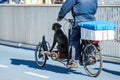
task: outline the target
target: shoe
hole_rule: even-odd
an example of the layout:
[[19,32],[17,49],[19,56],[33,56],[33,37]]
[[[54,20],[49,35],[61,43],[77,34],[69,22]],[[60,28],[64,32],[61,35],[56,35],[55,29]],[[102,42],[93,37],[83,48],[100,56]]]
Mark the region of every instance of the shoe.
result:
[[77,62],[73,61],[72,60],[69,64],[68,63],[66,67],[69,68],[78,68],[78,66]]

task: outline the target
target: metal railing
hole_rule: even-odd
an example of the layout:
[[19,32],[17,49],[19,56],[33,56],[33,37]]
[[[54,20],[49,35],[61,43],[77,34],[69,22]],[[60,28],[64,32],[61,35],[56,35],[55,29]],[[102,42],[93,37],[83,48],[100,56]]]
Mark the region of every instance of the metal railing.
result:
[[[38,44],[39,41],[41,41],[42,36],[45,35],[48,42],[52,43],[53,37],[53,32],[51,28],[52,24],[55,22],[57,22],[56,19],[61,6],[61,5],[56,4],[54,5],[9,5],[5,4],[7,5],[0,5],[0,43],[8,44],[12,45],[10,42],[17,42],[17,44],[14,44],[15,45],[19,44],[19,43],[26,44],[30,44],[34,45]],[[97,20],[107,20],[112,22],[116,24],[117,26],[115,38],[117,40],[119,40],[120,38],[119,33],[120,35],[120,5],[99,5],[98,12],[97,10],[96,16],[95,14]],[[102,52],[103,54],[104,55],[116,57],[119,59],[120,59],[120,50],[119,52],[120,47],[119,42],[114,40],[115,41],[102,41],[100,44],[103,50]],[[65,22],[66,21],[61,21],[63,22],[59,22],[64,26],[65,26],[64,29],[66,32],[67,28]],[[70,12],[67,16],[67,18],[71,18]],[[8,42],[8,43],[6,42],[7,40]],[[23,45],[22,45],[20,46],[25,46]]]

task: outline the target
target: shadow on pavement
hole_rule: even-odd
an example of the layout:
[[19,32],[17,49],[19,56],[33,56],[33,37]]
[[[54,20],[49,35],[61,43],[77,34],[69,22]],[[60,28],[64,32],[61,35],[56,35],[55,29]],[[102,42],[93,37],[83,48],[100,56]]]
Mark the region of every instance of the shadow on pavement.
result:
[[26,60],[18,59],[11,59],[11,64],[16,65],[25,65],[31,68],[39,69],[44,70],[50,71],[58,73],[67,74],[71,73],[80,74],[86,76],[88,75],[75,71],[77,70],[75,70],[71,69],[59,66],[48,64],[45,65],[45,67],[38,67],[36,63],[35,62],[35,61]]
[[104,68],[102,70],[106,72],[110,73],[114,75],[120,76],[120,72],[118,71],[109,70]]
[[[112,70],[105,68],[102,69],[102,70],[108,73],[115,75],[120,76],[120,70],[115,69],[117,70]],[[114,65],[118,65],[119,67],[120,63],[120,62],[116,62],[106,61],[104,59],[104,63],[110,63]],[[114,66],[113,65],[113,67],[114,67]]]

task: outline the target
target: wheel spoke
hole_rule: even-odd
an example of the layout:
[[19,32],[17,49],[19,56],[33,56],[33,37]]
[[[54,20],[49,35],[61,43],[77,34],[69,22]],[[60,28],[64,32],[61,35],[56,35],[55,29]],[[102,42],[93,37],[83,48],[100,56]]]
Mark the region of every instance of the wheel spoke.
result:
[[47,55],[43,54],[44,50],[42,46],[38,45],[37,47],[36,45],[35,54],[35,59],[38,66],[43,67],[46,63],[46,56]]
[[99,50],[94,46],[95,45],[89,44],[85,47],[84,52],[84,57],[85,59],[83,61],[84,65],[83,63],[86,73],[87,72],[88,75],[93,76],[95,77],[99,75],[102,69],[102,56],[100,52],[101,51],[97,51]]

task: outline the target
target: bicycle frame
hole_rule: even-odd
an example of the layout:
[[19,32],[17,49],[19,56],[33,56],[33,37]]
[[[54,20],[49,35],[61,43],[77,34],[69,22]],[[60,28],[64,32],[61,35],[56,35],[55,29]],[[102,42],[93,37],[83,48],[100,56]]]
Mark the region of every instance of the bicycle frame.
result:
[[[72,29],[74,22],[74,20],[73,19],[69,19],[65,18],[63,19],[71,24],[69,24],[68,33],[68,46],[71,46],[69,45],[70,43],[70,36],[72,33]],[[85,45],[89,44],[93,44],[94,45],[99,43],[99,41],[95,40],[85,40],[79,39],[81,40],[81,44],[79,45],[83,46],[83,43]],[[97,48],[99,48],[98,46]],[[69,51],[69,50],[68,49],[68,51]]]
[[[80,43],[81,51],[80,53],[82,54],[79,54],[83,56],[80,56],[79,64],[83,66],[86,72],[89,76],[97,77],[100,73],[102,69],[102,56],[100,52],[99,46],[96,46],[97,43],[98,45],[98,41],[94,42],[93,42],[90,40],[83,40],[81,39],[82,42]],[[42,42],[37,45],[35,51],[35,59],[38,66],[43,67],[45,66],[46,62],[48,60],[48,56],[50,55],[44,54],[44,51],[48,51],[48,48],[49,44],[47,45],[48,42],[45,40],[45,36],[43,36],[42,41]],[[68,21],[70,24],[69,23],[68,36],[68,45],[69,47],[68,52],[68,56],[67,61],[65,58],[62,62],[58,60],[56,60],[64,64],[63,62],[67,62],[67,64],[68,64],[71,57],[71,53],[72,47],[70,45],[70,37],[72,33],[72,28],[74,21],[72,19],[68,19],[64,18],[64,20]],[[95,65],[97,63],[98,65],[98,70],[95,72],[93,72],[90,70],[91,68],[89,70],[89,66]],[[55,56],[49,56],[53,59],[51,60],[55,60],[54,57]],[[92,71],[93,70],[97,69],[96,68],[92,68]],[[98,59],[95,58],[98,57]]]
[[[80,47],[81,51],[80,49],[81,53],[80,51],[81,54],[79,54],[83,56],[81,57],[82,59],[82,63],[79,64],[82,65],[83,65],[85,69],[85,70],[87,73],[88,74],[91,76],[94,76],[95,77],[99,75],[102,69],[102,54],[101,56],[99,45],[98,46],[99,41],[85,40],[79,39],[81,40]],[[87,59],[87,61],[85,57],[89,54],[85,52],[87,51],[86,50],[90,51],[87,49],[91,49],[92,48],[95,52],[97,49],[98,53],[98,54],[100,58],[100,64],[98,72],[94,73],[93,73],[89,70],[87,66],[90,65],[92,65],[96,63],[96,61],[94,62],[95,61],[92,62]],[[74,23],[74,20],[70,19],[67,19],[65,18],[63,19],[70,23],[68,31],[68,37],[69,43],[70,45],[70,36],[72,33],[72,27]],[[70,55],[71,47],[72,46],[68,45],[69,47],[69,51],[68,49],[69,55]],[[69,62],[70,57],[68,57],[68,64]],[[93,57],[95,53],[96,55],[96,51],[93,55]],[[87,58],[89,58],[88,56]]]

